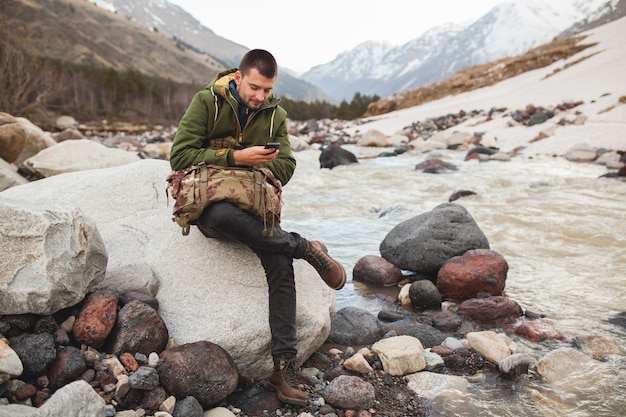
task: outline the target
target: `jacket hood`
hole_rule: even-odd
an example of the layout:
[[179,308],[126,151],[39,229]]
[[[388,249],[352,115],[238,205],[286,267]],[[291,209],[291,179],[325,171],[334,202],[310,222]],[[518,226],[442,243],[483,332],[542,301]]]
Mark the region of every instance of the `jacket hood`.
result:
[[[213,91],[213,93],[222,97],[223,98],[232,98],[232,94],[230,93],[229,86],[230,81],[234,79],[237,68],[232,68],[223,71],[217,74],[211,81],[207,86],[206,89]],[[281,100],[272,94],[266,99],[264,106],[273,106],[277,104]]]

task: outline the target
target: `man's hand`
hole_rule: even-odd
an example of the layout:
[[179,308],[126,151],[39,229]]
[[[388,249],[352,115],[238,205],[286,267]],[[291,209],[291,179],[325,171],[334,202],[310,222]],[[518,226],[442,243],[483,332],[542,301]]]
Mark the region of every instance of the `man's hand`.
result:
[[280,152],[276,149],[268,149],[263,146],[249,146],[251,147],[233,151],[233,160],[235,165],[252,166],[256,166],[273,161]]

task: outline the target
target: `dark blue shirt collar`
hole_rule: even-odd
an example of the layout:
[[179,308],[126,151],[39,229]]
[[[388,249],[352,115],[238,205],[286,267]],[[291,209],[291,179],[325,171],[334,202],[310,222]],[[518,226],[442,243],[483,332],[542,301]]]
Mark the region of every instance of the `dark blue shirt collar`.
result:
[[247,121],[249,113],[250,113],[250,109],[242,103],[241,99],[236,89],[236,84],[234,80],[229,81],[229,89],[233,96],[239,104],[238,109],[238,117],[241,129],[244,127]]

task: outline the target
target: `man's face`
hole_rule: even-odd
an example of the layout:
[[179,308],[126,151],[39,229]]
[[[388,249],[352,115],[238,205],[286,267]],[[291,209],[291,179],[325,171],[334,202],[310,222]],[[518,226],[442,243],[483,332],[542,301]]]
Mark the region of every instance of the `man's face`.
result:
[[243,75],[239,70],[235,74],[235,82],[237,86],[237,91],[244,105],[253,110],[258,110],[271,93],[276,81],[276,77],[270,79],[265,77],[259,73],[257,69],[253,68],[248,75]]

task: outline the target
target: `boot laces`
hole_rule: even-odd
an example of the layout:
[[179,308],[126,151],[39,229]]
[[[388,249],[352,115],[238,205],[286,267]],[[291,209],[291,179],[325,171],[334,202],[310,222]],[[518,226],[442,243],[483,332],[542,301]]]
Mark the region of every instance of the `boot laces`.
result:
[[331,267],[331,263],[327,256],[323,252],[312,249],[312,250],[307,251],[306,258],[307,262],[309,262],[321,275],[325,275],[330,271]]
[[295,357],[290,359],[285,359],[282,365],[281,373],[285,381],[289,386],[293,387],[297,387],[296,371],[299,365]]

